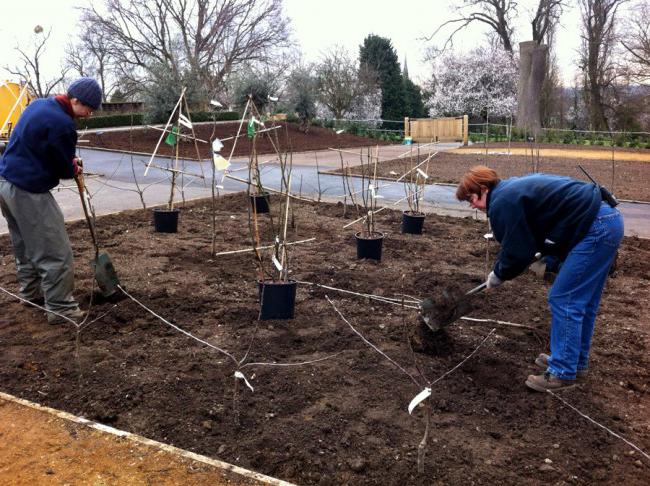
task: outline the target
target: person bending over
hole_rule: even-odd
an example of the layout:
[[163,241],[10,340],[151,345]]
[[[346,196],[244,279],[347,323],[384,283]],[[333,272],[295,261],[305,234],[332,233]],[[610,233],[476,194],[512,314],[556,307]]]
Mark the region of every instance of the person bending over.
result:
[[486,282],[488,289],[496,287],[522,273],[536,258],[536,254],[551,255],[563,262],[548,295],[548,302],[551,313],[550,354],[540,354],[534,362],[545,370],[544,374],[527,376],[526,385],[536,391],[556,390],[573,386],[587,375],[589,356],[595,321],[605,282],[623,236],[623,216],[603,199],[600,186],[565,177],[545,174],[534,174],[501,180],[494,170],[484,166],[475,166],[466,173],[457,187],[456,196],[458,200],[469,202],[470,206],[487,214],[495,239],[502,245],[497,260]]

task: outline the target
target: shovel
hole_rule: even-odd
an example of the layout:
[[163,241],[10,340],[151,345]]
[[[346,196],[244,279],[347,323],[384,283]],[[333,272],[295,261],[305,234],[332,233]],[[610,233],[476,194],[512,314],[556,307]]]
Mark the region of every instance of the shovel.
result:
[[95,257],[90,263],[93,272],[101,293],[106,298],[115,294],[120,283],[117,274],[109,256],[105,253],[100,254],[96,236],[95,228],[89,212],[90,203],[89,198],[84,181],[83,174],[79,173],[74,177],[78,188],[84,213],[91,235],[95,252]]
[[474,295],[481,292],[487,288],[487,283],[485,282],[465,293],[460,299],[452,300],[445,290],[442,297],[449,302],[444,303],[437,308],[431,298],[427,298],[423,300],[420,306],[420,317],[423,323],[433,331],[437,332],[458,319],[472,310],[471,306],[469,302]]

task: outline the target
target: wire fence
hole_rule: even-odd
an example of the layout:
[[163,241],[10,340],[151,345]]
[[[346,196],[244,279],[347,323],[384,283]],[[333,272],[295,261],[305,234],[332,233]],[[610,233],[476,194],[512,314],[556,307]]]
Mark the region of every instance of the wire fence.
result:
[[531,137],[529,132],[517,128],[510,124],[488,123],[471,123],[469,127],[469,140],[474,143],[486,142],[531,142],[556,144],[585,145],[604,147],[614,147],[650,149],[650,132],[638,131],[601,131],[577,129],[549,128],[542,128],[540,134],[536,137]]

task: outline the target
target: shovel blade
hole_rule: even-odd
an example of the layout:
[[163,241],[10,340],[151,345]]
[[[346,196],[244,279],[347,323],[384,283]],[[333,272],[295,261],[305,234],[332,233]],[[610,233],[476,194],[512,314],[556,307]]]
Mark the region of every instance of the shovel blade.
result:
[[117,274],[110,258],[106,253],[100,253],[95,260],[90,261],[90,265],[93,270],[95,278],[99,287],[101,294],[105,297],[109,297],[113,295],[117,292],[117,287],[120,283]]

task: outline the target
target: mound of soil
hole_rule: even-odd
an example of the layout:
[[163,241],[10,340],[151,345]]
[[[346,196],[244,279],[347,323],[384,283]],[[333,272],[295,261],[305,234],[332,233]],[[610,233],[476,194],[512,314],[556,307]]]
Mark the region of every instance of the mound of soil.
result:
[[[650,176],[650,163],[643,161],[612,161],[606,158],[596,160],[565,157],[538,157],[529,155],[462,154],[443,152],[439,152],[426,164],[419,168],[427,173],[430,182],[457,184],[466,171],[476,165],[486,165],[496,170],[500,177],[505,178],[524,175],[533,172],[542,172],[568,176],[587,181],[589,179],[578,169],[578,164],[582,165],[594,179],[614,192],[618,198],[646,201],[650,201],[650,185],[646,184]],[[424,152],[419,155],[414,151],[414,156],[380,162],[377,166],[377,173],[380,177],[394,180],[409,170],[420,161],[424,161],[429,154]],[[350,168],[353,174],[361,174],[361,166]],[[489,150],[496,150],[491,145]]]
[[[276,146],[281,153],[317,150],[325,150],[331,147],[337,148],[363,147],[390,144],[388,142],[342,133],[338,135],[331,129],[319,127],[310,127],[307,133],[300,131],[297,124],[281,122],[274,125],[267,123],[267,129],[277,125],[277,129],[259,134],[256,147],[259,154],[276,154]],[[82,138],[89,141],[82,146],[86,148],[101,148],[120,151],[138,152],[152,154],[163,132],[152,128],[141,129],[132,129],[87,133]],[[179,156],[185,159],[197,160],[197,147],[201,159],[212,159],[211,141],[216,138],[223,139],[234,137],[230,140],[224,140],[221,154],[227,157],[231,152],[239,127],[239,122],[225,123],[214,123],[194,124],[196,138],[211,143],[199,142],[195,143],[192,139],[180,138],[179,147]],[[246,136],[246,124],[244,124],[236,141],[234,156],[249,156],[252,150],[252,140]],[[157,155],[171,157],[175,155],[175,147],[166,144],[163,140],[158,149]],[[183,128],[182,133],[192,135],[188,128]]]
[[[432,423],[423,474],[417,471],[418,445],[424,433],[424,406],[409,415],[406,407],[424,385],[420,372],[431,382],[455,367],[487,337],[493,326],[460,321],[448,328],[434,353],[412,353],[407,338],[413,326],[419,326],[417,311],[306,283],[311,282],[364,294],[429,296],[449,286],[467,290],[484,280],[486,251],[494,258],[496,245],[485,248],[485,223],[472,220],[427,216],[422,236],[399,234],[401,213],[387,211],[377,214],[377,229],[388,232],[381,262],[357,260],[352,227],[343,231],[342,205],[293,205],[289,240],[317,237],[315,242],[291,246],[291,277],[299,281],[295,320],[256,321],[259,309],[255,267],[252,252],[211,256],[211,203],[196,202],[182,208],[178,234],[153,233],[150,212],[132,211],[98,219],[99,241],[112,258],[123,284],[136,301],[126,297],[116,303],[95,301],[90,310],[92,323],[77,336],[73,326],[49,326],[40,311],[27,309],[3,293],[0,321],[0,379],[5,392],[300,484],[429,484],[508,483],[647,484],[648,465],[638,452],[569,409],[554,396],[532,392],[523,385],[527,375],[538,371],[533,362],[538,353],[549,351],[543,338],[548,332],[547,285],[528,273],[479,298],[473,316],[532,325],[538,332],[500,326],[468,361],[435,385],[427,402],[432,408]],[[589,381],[561,395],[584,413],[646,450],[650,450],[650,323],[650,241],[625,238],[615,275],[608,283],[596,329]],[[250,245],[246,196],[238,193],[217,200],[216,251],[243,249]],[[84,222],[68,225],[77,265],[77,295],[85,309],[90,304],[92,248]],[[0,286],[17,290],[9,238],[1,236]],[[354,328],[404,368],[403,372],[361,340],[327,301],[326,295]],[[174,329],[144,309],[143,305],[177,326],[231,354],[234,360]],[[260,215],[260,231],[265,242],[273,241],[272,219]],[[240,368],[255,391],[234,378],[237,359],[250,365]],[[280,204],[272,198],[273,221],[276,225]],[[267,269],[269,253],[263,252]],[[270,365],[308,363],[296,366]]]

